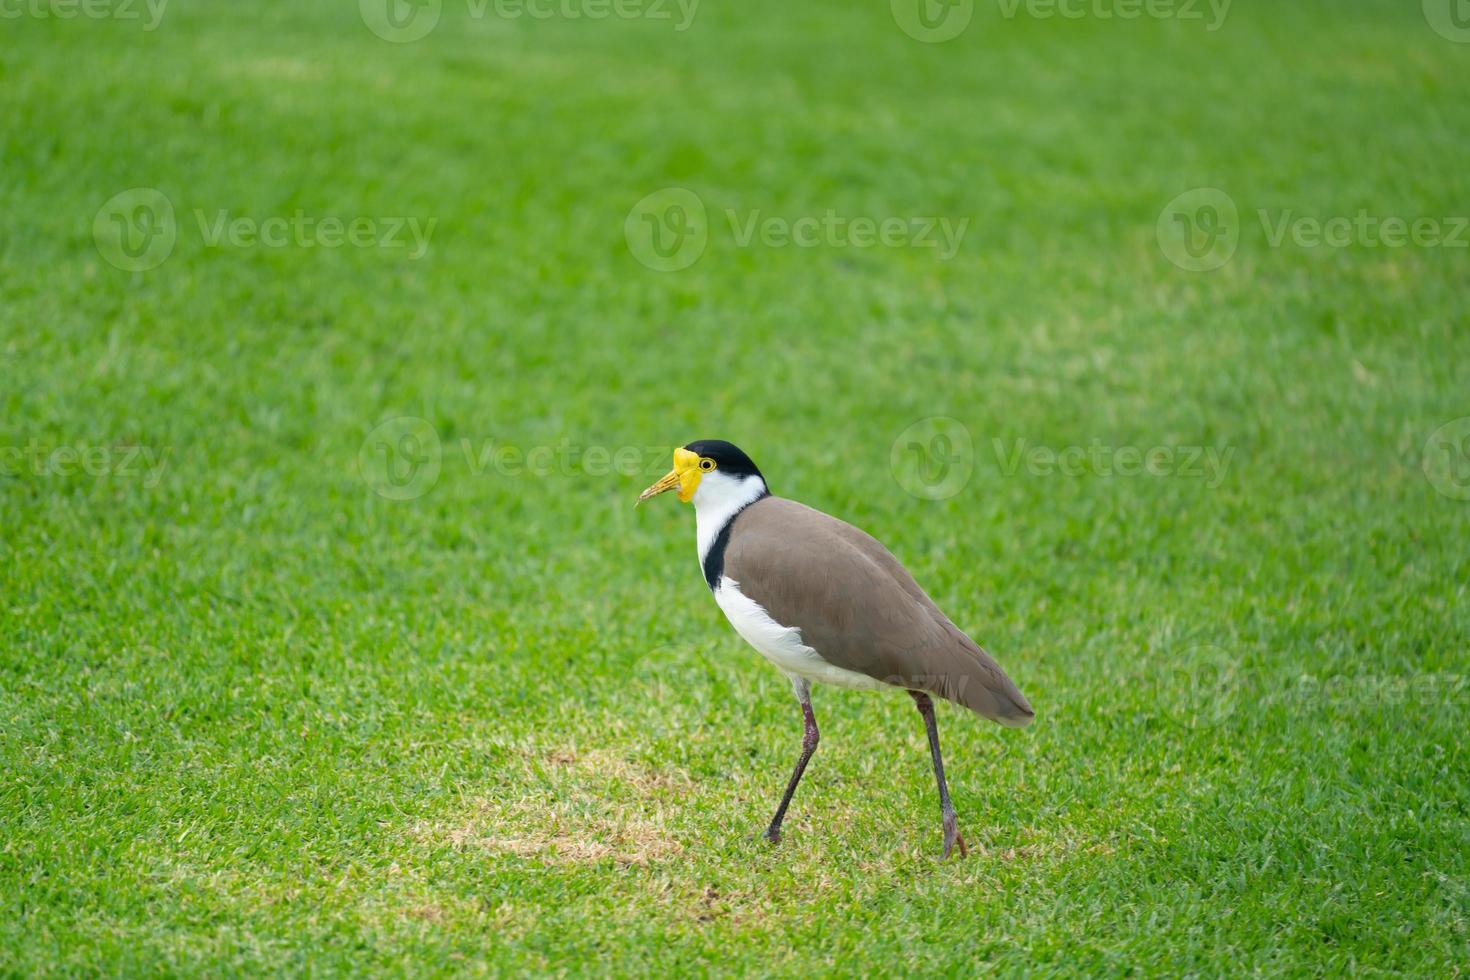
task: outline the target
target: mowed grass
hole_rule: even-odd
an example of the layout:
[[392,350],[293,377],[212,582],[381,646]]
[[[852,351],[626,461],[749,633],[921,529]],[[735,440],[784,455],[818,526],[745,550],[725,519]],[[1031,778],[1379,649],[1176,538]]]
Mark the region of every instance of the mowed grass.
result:
[[[705,3],[685,32],[667,20],[474,17],[454,2],[428,38],[390,45],[367,31],[353,2],[171,5],[155,32],[127,20],[8,18],[0,63],[0,661],[0,973],[460,972],[1459,974],[1469,958],[1470,503],[1421,468],[1432,432],[1470,414],[1470,250],[1271,244],[1281,214],[1445,220],[1470,212],[1470,48],[1431,31],[1416,2],[1239,3],[1224,22],[1011,17],[985,0],[954,41],[923,45],[898,30],[887,3]],[[921,724],[906,697],[818,689],[823,738],[776,849],[757,843],[799,749],[800,717],[784,680],[732,634],[697,574],[691,513],[668,498],[632,508],[675,444],[709,436],[735,440],[762,465],[775,489],[871,530],[1013,675],[1038,710],[1033,727],[1013,733],[945,705],[939,723],[970,859],[941,864],[939,814]],[[741,243],[727,215],[795,218],[968,218],[960,250]],[[400,248],[211,245],[201,228],[230,216],[435,221],[426,255]],[[692,190],[709,211],[708,247],[689,269],[659,273],[633,258],[623,227],[635,202],[668,186]],[[1239,206],[1239,249],[1222,269],[1189,273],[1168,260],[1154,230],[1168,202],[1193,187],[1218,187]],[[107,200],[136,187],[156,188],[176,209],[177,246],[159,268],[131,273],[102,260],[92,223]],[[1008,465],[1015,447],[1209,447],[1230,457],[1221,479]],[[944,501],[919,497],[889,451],[912,422],[948,416],[972,439],[969,482]],[[424,418],[441,445],[439,478],[407,501],[374,492],[375,426],[401,416]],[[494,461],[543,448],[535,472]]]

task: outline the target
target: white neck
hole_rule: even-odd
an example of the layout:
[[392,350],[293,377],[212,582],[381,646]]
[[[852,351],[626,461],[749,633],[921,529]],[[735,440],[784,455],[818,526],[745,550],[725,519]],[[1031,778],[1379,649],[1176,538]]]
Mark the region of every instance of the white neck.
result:
[[721,531],[738,512],[767,492],[765,483],[759,476],[733,477],[724,475],[717,470],[703,475],[692,499],[696,512],[698,558],[702,566],[709,549]]

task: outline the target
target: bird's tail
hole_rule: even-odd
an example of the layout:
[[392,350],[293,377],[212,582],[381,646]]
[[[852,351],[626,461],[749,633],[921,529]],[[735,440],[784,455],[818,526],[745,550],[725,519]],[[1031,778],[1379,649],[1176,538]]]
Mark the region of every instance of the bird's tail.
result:
[[1006,727],[1017,728],[1026,727],[1034,718],[1034,711],[1030,703],[1003,669],[982,649],[976,646],[972,652],[973,668],[951,679],[947,686],[952,689],[933,692]]

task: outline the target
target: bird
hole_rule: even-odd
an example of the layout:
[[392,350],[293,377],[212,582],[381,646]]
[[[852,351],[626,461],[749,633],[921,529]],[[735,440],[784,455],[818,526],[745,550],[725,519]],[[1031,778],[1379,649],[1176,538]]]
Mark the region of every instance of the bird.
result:
[[778,844],[788,807],[821,738],[810,698],[813,683],[865,690],[906,690],[923,718],[940,802],[943,836],[941,860],[968,854],[946,782],[933,697],[947,700],[1007,727],[1023,727],[1034,719],[1033,707],[998,663],[945,615],[883,544],[857,527],[798,502],[772,494],[762,473],[744,451],[724,440],[698,440],[673,450],[673,469],[639,495],[638,503],[672,490],[695,510],[697,555],[705,583],[736,633],[786,675],[802,711],[804,731],[800,756],[763,839]]

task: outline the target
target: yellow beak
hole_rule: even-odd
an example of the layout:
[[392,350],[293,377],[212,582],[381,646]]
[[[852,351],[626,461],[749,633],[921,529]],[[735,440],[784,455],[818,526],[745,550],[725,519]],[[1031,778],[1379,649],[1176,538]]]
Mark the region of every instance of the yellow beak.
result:
[[699,455],[683,448],[676,448],[673,453],[674,469],[645,490],[639,495],[638,502],[642,501],[677,488],[679,501],[687,503],[692,499],[700,480]]

